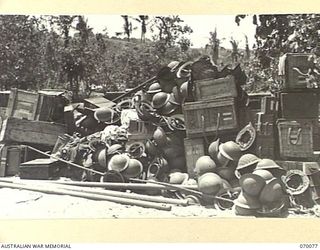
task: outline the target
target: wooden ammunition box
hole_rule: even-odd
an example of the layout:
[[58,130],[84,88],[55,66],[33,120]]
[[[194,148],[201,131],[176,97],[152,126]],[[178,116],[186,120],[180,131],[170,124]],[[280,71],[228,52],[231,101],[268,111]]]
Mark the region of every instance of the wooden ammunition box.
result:
[[35,158],[39,157],[39,154],[29,149],[28,148],[27,146],[23,145],[0,144],[0,177],[7,176],[13,176],[18,174],[19,169],[19,165],[24,162],[35,159]]
[[45,121],[63,121],[63,112],[65,101],[61,95],[64,92],[43,91],[39,91],[39,93],[35,93],[14,88],[11,91],[8,103],[7,111],[6,116],[30,120]]
[[299,71],[303,73],[303,74],[307,73],[309,69],[313,67],[313,61],[308,60],[309,56],[313,55],[309,53],[288,53],[286,54],[285,65],[285,76],[284,89],[303,89],[308,87],[308,82],[306,76],[303,75],[299,73]]
[[299,158],[304,159],[311,159],[314,157],[313,134],[313,127],[312,120],[308,120],[278,120],[277,126],[278,130],[279,142],[279,153],[281,158],[287,160]]
[[110,108],[116,105],[117,104],[107,99],[102,96],[98,96],[96,97],[92,97],[85,99],[84,100],[84,106],[88,108],[94,109],[103,107]]
[[66,129],[65,125],[40,121],[32,121],[11,117],[9,117],[3,121],[1,130],[0,135],[0,142],[15,142],[23,144],[36,144],[41,145],[54,146],[57,140],[59,135],[63,135],[66,133]]
[[195,177],[194,167],[195,169],[195,164],[198,159],[200,157],[205,155],[204,140],[203,138],[185,138],[184,141],[185,157],[186,159],[187,171],[191,179]]
[[19,171],[19,177],[22,179],[42,179],[44,180],[49,179],[53,179],[59,177],[59,164],[57,160],[47,159],[38,159],[30,161],[20,164]]
[[221,99],[209,100],[204,101],[184,103],[183,107],[183,111],[185,119],[186,133],[188,138],[200,137],[204,135],[212,136],[218,132],[219,133],[234,131],[239,129],[237,110],[235,100],[234,98]]
[[280,93],[280,95],[281,117],[287,119],[316,119],[319,115],[319,103],[318,94],[313,92],[287,92],[285,93]]
[[233,76],[228,76],[224,78],[214,79],[210,79],[198,80],[194,82],[195,88],[195,96],[197,101],[204,100],[214,99],[219,98],[228,98],[237,97],[238,95],[235,82]]

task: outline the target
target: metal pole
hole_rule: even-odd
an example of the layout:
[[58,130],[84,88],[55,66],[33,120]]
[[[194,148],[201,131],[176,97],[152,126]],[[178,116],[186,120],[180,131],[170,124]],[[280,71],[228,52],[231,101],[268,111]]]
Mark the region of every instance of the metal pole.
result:
[[141,84],[129,91],[119,96],[112,100],[114,102],[116,102],[122,99],[122,98],[127,96],[141,89],[147,84],[150,82],[155,80],[156,78],[155,76],[151,78]]
[[90,194],[83,192],[67,190],[63,190],[55,188],[37,186],[28,184],[16,184],[10,183],[0,182],[0,187],[18,189],[22,189],[26,190],[46,193],[53,194],[64,195],[68,195],[77,197],[90,199],[95,200],[103,200],[128,205],[139,206],[148,208],[152,208],[161,210],[170,211],[172,207],[171,206],[166,204],[158,203],[147,201],[136,200],[127,198],[114,197],[105,195],[94,194]]
[[[49,183],[49,185],[54,186],[58,188],[76,191],[89,193],[117,197],[133,199],[162,203],[172,204],[185,206],[189,205],[189,204],[188,200],[176,199],[168,198],[164,197],[154,196],[139,194],[123,192],[118,191],[104,190],[99,189],[90,187],[81,187],[66,185],[58,183]],[[40,186],[43,185],[48,185],[48,182],[42,182],[42,183],[36,180],[32,180],[28,181],[24,180],[8,180],[5,182],[16,184],[21,184],[25,185],[32,184]]]
[[[124,183],[102,182],[90,182],[74,181],[70,181],[48,180],[37,180],[37,182],[51,183],[68,185],[86,187],[91,187],[110,188],[117,189],[138,190],[176,190],[180,188],[187,188],[190,190],[196,190],[199,188],[195,185],[171,185],[170,188],[162,185],[156,184],[151,182],[147,183]],[[0,178],[0,181],[7,182],[12,182],[6,178]],[[35,181],[33,180],[23,180],[26,181]]]
[[[203,193],[199,191],[191,190],[185,187],[177,187],[176,185],[176,190],[182,191],[187,193],[200,196],[206,198],[210,198],[219,200],[224,201],[230,202],[234,202],[233,200],[217,196],[210,195],[204,194]],[[169,188],[170,188],[174,185],[168,183],[153,181],[152,182],[153,182],[157,184],[165,186]],[[143,180],[131,178],[130,180],[135,181],[143,182],[147,183],[151,182],[149,180]]]

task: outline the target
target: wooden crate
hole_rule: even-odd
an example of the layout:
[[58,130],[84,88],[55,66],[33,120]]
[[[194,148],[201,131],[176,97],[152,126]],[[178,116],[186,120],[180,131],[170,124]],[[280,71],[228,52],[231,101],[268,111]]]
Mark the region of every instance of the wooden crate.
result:
[[[306,162],[300,161],[288,161],[280,160],[276,160],[276,163],[287,171],[292,170],[298,170],[303,171],[303,167],[305,163]],[[314,163],[312,162],[307,162],[310,163]]]
[[84,100],[84,106],[92,109],[99,108],[103,107],[110,108],[117,104],[101,96],[96,96],[98,97],[92,97],[85,99]]
[[24,162],[35,159],[35,158],[39,157],[39,153],[37,153],[29,149],[28,148],[27,146],[23,145],[0,144],[0,177],[7,176],[13,176],[18,174],[19,169],[19,165]]
[[57,160],[55,160],[48,158],[50,159],[37,159],[20,164],[19,171],[19,177],[22,179],[51,179],[59,177],[60,172],[59,163]]
[[308,86],[307,78],[304,76],[298,73],[294,68],[298,68],[301,72],[305,73],[308,72],[309,68],[313,68],[313,63],[312,61],[308,61],[308,57],[313,54],[305,53],[288,53],[286,54],[285,63],[285,77],[284,88],[287,89],[300,89],[307,88]]
[[63,135],[66,133],[66,129],[65,125],[40,121],[32,121],[11,117],[9,117],[3,121],[1,130],[0,135],[0,142],[15,142],[23,144],[33,144],[44,145],[53,147],[57,140],[59,135]]
[[207,100],[219,98],[237,97],[238,95],[236,86],[235,81],[233,76],[228,76],[224,78],[214,79],[206,79],[202,80],[194,81],[195,89],[195,99],[199,101],[202,100]]
[[7,112],[7,117],[13,117],[31,120],[35,120],[36,118],[37,107],[39,99],[39,94],[14,88],[11,91],[8,103]]
[[231,131],[238,130],[239,126],[236,105],[234,98],[230,98],[226,99],[219,99],[185,103],[183,106],[183,111],[185,119],[186,133],[188,138],[192,138],[199,137],[205,135],[214,135],[218,130],[218,133],[230,132]]
[[6,117],[7,109],[8,102],[10,94],[10,91],[0,91],[0,118],[4,118]]
[[279,120],[277,124],[279,140],[279,154],[282,159],[293,159],[297,158],[310,159],[314,158],[313,148],[313,127],[312,120],[308,120],[299,120],[298,121],[292,120]]
[[319,103],[318,94],[313,92],[281,92],[280,95],[281,117],[288,119],[313,119],[319,117]]
[[128,139],[131,140],[142,140],[151,139],[156,128],[151,122],[144,121],[140,120],[130,120],[128,130]]
[[186,160],[187,170],[188,173],[190,178],[194,178],[195,176],[194,167],[195,169],[195,164],[199,157],[200,157],[205,155],[204,140],[203,138],[185,138],[184,141],[185,156]]
[[63,92],[41,91],[38,93],[31,92],[13,88],[11,91],[8,103],[7,111],[6,116],[30,120],[45,121],[58,121],[63,120],[63,110],[65,102],[62,96],[61,96]]

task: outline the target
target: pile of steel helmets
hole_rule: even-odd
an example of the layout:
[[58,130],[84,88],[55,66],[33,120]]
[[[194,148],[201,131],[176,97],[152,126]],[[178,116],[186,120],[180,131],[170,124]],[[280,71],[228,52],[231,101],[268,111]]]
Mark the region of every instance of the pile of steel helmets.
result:
[[[154,131],[152,139],[147,140],[146,145],[146,153],[148,157],[152,159],[151,163],[148,167],[147,174],[147,179],[154,179],[162,181],[168,181],[173,184],[182,184],[183,181],[188,179],[184,173],[186,172],[186,165],[184,148],[183,139],[179,133],[167,132],[162,127],[158,126]],[[174,173],[181,173],[178,179],[178,174],[172,175]]]
[[188,92],[190,76],[190,71],[188,67],[190,64],[190,62],[186,63],[181,62],[173,61],[166,66],[160,69],[156,77],[156,80],[144,89],[135,94],[138,96],[141,102],[137,107],[138,110],[142,110],[140,113],[144,114],[146,110],[146,106],[149,112],[152,110],[159,115],[168,116],[175,114],[182,114],[181,106],[185,100],[188,96]]
[[285,174],[285,170],[270,159],[260,159],[252,154],[245,154],[240,157],[235,173],[239,180],[239,184],[241,188],[241,192],[238,197],[234,202],[234,206],[233,208],[236,215],[249,216],[279,217],[285,211],[286,203],[286,193],[281,177]]
[[[220,143],[219,138],[209,145],[208,150],[209,155],[205,155],[198,158],[196,162],[194,171],[197,179],[199,191],[206,195],[214,196],[218,195],[230,199],[235,199],[235,194],[229,191],[234,187],[238,186],[238,181],[234,173],[239,159],[241,156],[241,151],[239,145],[232,141],[228,141],[224,143]],[[228,203],[224,204],[214,200],[215,199],[205,199],[203,203],[210,204],[218,202],[217,207],[221,209],[231,209],[233,203]]]

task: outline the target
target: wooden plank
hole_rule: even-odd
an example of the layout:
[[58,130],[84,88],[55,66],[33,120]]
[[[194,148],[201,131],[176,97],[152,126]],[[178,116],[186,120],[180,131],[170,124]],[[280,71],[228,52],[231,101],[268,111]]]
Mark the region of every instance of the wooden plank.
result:
[[0,135],[0,141],[12,141],[21,143],[46,145],[50,146],[54,146],[59,135],[62,135],[66,133],[66,129],[65,125],[39,121],[31,121],[10,117],[8,119],[4,120]]
[[6,172],[7,153],[7,146],[4,144],[0,144],[0,177],[4,177]]

